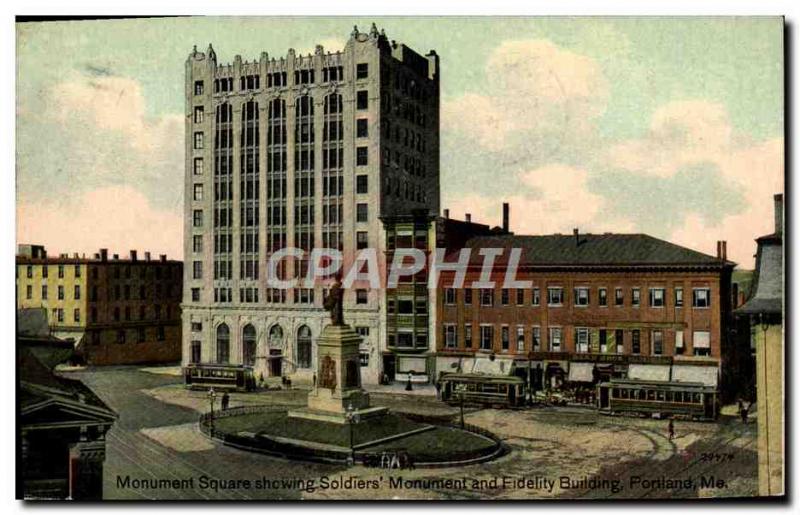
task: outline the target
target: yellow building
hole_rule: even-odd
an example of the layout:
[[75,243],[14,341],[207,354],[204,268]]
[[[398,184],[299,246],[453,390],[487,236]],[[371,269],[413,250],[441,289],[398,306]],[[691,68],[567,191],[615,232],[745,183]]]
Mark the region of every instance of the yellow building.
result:
[[47,257],[44,247],[33,245],[20,245],[16,260],[17,308],[45,308],[48,314],[48,323],[52,335],[73,342],[76,348],[76,355],[87,363],[96,365],[141,363],[178,362],[181,356],[180,302],[182,297],[182,262],[167,260],[164,254],[157,260],[150,260],[150,253],[146,252],[143,260],[138,259],[136,251],[132,250],[126,260],[115,254],[109,258],[107,250],[103,249],[92,257],[63,254],[56,258]]
[[783,249],[782,242],[783,200],[782,195],[775,195],[775,233],[757,238],[758,247],[754,293],[743,306],[736,311],[736,315],[749,317],[751,334],[751,344],[756,354],[756,402],[758,430],[759,494],[763,496],[780,496],[785,494],[784,449],[785,421],[784,417],[785,383],[783,313]]

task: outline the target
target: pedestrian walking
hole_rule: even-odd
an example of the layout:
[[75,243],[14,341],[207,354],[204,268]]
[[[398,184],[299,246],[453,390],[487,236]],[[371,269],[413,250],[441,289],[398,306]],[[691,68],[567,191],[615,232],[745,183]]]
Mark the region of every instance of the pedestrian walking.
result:
[[745,407],[743,404],[740,413],[741,419],[743,424],[748,424],[749,406]]
[[674,423],[672,419],[670,419],[668,425],[668,429],[669,439],[671,442],[674,438],[675,434]]
[[221,401],[221,409],[223,410],[227,410],[229,406],[230,398],[228,393],[226,390],[223,395]]

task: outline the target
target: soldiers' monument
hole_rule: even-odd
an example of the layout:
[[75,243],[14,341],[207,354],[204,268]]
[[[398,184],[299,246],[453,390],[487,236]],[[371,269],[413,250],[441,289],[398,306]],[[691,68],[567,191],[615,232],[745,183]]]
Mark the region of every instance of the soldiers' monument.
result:
[[317,342],[318,348],[318,364],[316,380],[311,391],[308,395],[307,408],[289,411],[289,417],[310,419],[344,424],[348,422],[348,416],[357,415],[361,420],[385,414],[389,409],[382,407],[369,407],[369,395],[361,387],[359,349],[361,338],[343,319],[343,289],[338,277],[323,306],[330,312],[331,323],[324,328]]

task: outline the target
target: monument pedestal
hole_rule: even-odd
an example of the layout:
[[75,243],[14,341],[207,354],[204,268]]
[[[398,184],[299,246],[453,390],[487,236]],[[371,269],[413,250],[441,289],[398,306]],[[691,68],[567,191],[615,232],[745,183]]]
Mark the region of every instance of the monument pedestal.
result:
[[318,339],[318,364],[316,384],[308,395],[307,408],[289,411],[290,417],[325,421],[344,424],[348,423],[348,412],[362,420],[368,418],[383,415],[389,410],[384,407],[369,407],[369,394],[361,388],[359,346],[362,338],[349,325],[327,325]]

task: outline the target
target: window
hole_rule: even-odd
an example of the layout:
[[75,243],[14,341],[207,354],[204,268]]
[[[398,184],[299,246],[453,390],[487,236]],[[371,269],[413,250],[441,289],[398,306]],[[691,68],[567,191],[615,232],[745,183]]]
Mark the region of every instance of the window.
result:
[[480,302],[481,306],[493,306],[494,302],[494,290],[492,289],[485,288],[480,290]]
[[694,331],[692,344],[693,350],[693,354],[696,356],[711,356],[710,341],[710,332],[706,331]]
[[598,331],[599,343],[599,347],[600,353],[604,354],[608,352],[608,334],[605,329],[601,329]]
[[201,363],[201,341],[197,340],[193,340],[191,343],[191,359],[190,357],[192,363]]
[[356,165],[361,166],[366,166],[368,163],[368,147],[363,146],[361,147],[357,147],[356,152]]
[[575,332],[576,352],[581,353],[588,353],[589,349],[589,328],[576,328]]
[[194,123],[203,123],[204,108],[201,106],[195,106],[194,111]]
[[363,305],[368,303],[368,293],[366,289],[357,289],[356,292],[356,304]]
[[368,194],[368,175],[357,175],[356,178],[356,194]]
[[356,106],[358,110],[364,110],[368,109],[368,93],[365,89],[357,92],[356,99]]
[[540,304],[540,291],[538,287],[532,289],[532,305],[535,306],[539,306]]
[[654,330],[651,335],[652,341],[652,355],[663,355],[663,331],[658,330]]
[[657,308],[664,307],[665,295],[665,288],[649,288],[649,303],[650,307],[655,307]]
[[675,354],[683,354],[685,349],[684,348],[684,334],[682,330],[680,330],[675,332]]
[[549,330],[549,337],[550,351],[557,352],[561,351],[562,331],[561,327],[551,327]]
[[203,211],[201,210],[194,210],[193,213],[193,226],[198,228],[203,226]]
[[158,326],[156,330],[157,335],[156,337],[158,341],[164,341],[165,339],[165,330],[164,326]]
[[615,288],[615,306],[623,306],[624,302],[624,293],[622,288]]
[[623,330],[617,329],[614,333],[614,337],[616,349],[615,352],[618,354],[624,354],[624,334]]
[[509,289],[502,289],[501,292],[501,303],[504,307],[505,306],[509,305],[510,301],[510,294]]
[[681,287],[676,287],[675,290],[675,307],[683,307],[683,288]]
[[[516,348],[517,352],[521,352],[525,350],[525,337],[524,326],[518,325],[517,328],[517,339]],[[518,291],[523,291],[522,289]]]
[[599,288],[598,291],[598,305],[602,307],[606,307],[607,305],[607,289],[605,288]]
[[198,253],[202,253],[203,251],[203,236],[201,235],[193,235],[193,252]]
[[80,285],[74,285],[74,287],[73,298],[76,300],[80,300],[81,298],[81,289]]
[[75,265],[74,268],[74,274],[75,278],[80,278],[81,276],[81,266],[79,265]]
[[47,300],[48,298],[48,286],[46,285],[42,285],[41,288],[41,297],[43,300]]
[[364,231],[357,231],[356,236],[357,249],[364,249],[368,247],[368,232]]
[[640,330],[632,330],[631,339],[631,352],[634,354],[639,354],[641,353]]
[[217,363],[227,364],[229,360],[229,355],[230,333],[228,326],[224,323],[216,328],[216,335]]
[[535,325],[532,329],[532,350],[537,353],[541,347],[541,328]]
[[504,324],[501,328],[501,348],[504,352],[509,350],[509,327]]
[[480,325],[480,350],[492,350],[493,330],[493,326],[489,325]]
[[589,287],[578,287],[574,289],[574,302],[575,306],[589,306]]
[[93,322],[97,322],[98,317],[98,313],[97,308],[93,307],[92,306],[90,313],[91,321]]
[[192,288],[191,291],[191,296],[192,302],[199,302],[200,300],[200,288]]
[[126,321],[130,321],[131,319],[131,310],[129,306],[126,306],[124,310],[124,317]]
[[[33,276],[33,267],[29,264],[26,268],[26,274],[27,278],[32,278]],[[47,265],[43,266],[43,277],[47,277],[46,271]]]
[[204,91],[204,84],[202,80],[199,80],[194,82],[194,94],[197,95],[202,95]]
[[456,348],[457,343],[456,332],[456,328],[454,324],[445,324],[444,328],[445,336],[445,347],[451,349]]
[[356,136],[360,138],[364,138],[368,137],[368,119],[356,119]]
[[632,288],[631,291],[632,296],[631,301],[631,305],[637,308],[640,304],[640,288]]
[[454,288],[446,288],[445,291],[445,304],[450,305],[454,305],[456,302],[456,292]]
[[65,274],[64,273],[64,265],[58,265],[58,277],[59,279],[63,279]]
[[73,319],[75,323],[80,322],[80,310],[79,308],[75,308],[73,314]]
[[193,195],[193,200],[196,201],[202,201],[203,199],[203,184],[194,184]]
[[59,285],[57,288],[57,296],[58,300],[64,300],[64,295],[65,297],[64,291],[64,287],[63,285]]
[[202,265],[203,265],[202,261],[194,261],[193,264],[193,279],[202,279]]
[[516,292],[516,306],[520,306],[524,305],[524,290],[522,289],[517,289]]
[[358,63],[356,67],[356,79],[366,79],[368,76],[368,63]]
[[463,290],[464,296],[464,304],[467,305],[471,305],[472,303],[472,288],[468,288]]
[[706,308],[710,307],[710,288],[693,288],[693,294],[692,305],[696,308]]
[[202,132],[195,132],[194,135],[194,149],[203,149],[204,147],[204,136]]
[[116,343],[123,344],[125,343],[126,337],[125,330],[121,330],[123,329],[117,331]]
[[470,324],[465,324],[464,335],[465,344],[465,348],[470,349],[472,348],[472,325]]
[[32,285],[27,285],[26,288],[26,299],[32,299]]
[[563,305],[563,299],[564,299],[562,287],[548,287],[548,306],[559,306]]
[[356,206],[356,222],[368,222],[368,204],[364,203],[358,203]]

